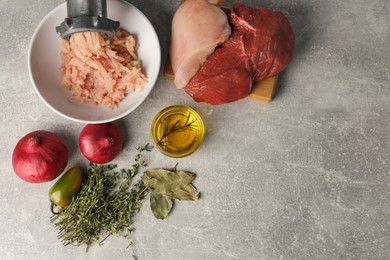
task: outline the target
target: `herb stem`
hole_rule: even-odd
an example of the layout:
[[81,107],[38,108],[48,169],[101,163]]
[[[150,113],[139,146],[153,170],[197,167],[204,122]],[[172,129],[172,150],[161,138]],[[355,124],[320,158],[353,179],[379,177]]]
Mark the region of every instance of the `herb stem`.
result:
[[189,130],[190,131],[197,131],[197,128],[193,126],[197,121],[197,119],[195,118],[191,121],[190,122],[191,114],[190,112],[189,112],[187,117],[185,123],[182,125],[179,124],[181,120],[180,119],[176,121],[175,122],[171,127],[167,126],[164,130],[163,134],[162,135],[158,141],[158,144],[161,145],[165,146],[167,145],[166,142],[162,141],[172,134],[175,133]]

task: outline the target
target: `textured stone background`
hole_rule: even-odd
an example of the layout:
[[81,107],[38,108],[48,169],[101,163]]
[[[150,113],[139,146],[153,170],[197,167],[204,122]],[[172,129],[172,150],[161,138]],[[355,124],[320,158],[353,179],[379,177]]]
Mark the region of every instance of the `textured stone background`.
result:
[[[248,5],[268,7],[284,11],[292,22],[296,35],[297,48],[294,61],[280,76],[274,101],[268,104],[247,100],[216,107],[194,102],[161,75],[149,97],[136,111],[117,122],[126,133],[126,147],[116,162],[122,167],[129,165],[135,153],[134,147],[150,142],[149,129],[153,116],[164,107],[174,104],[184,104],[194,107],[204,118],[207,129],[206,139],[198,151],[190,157],[178,160],[165,157],[155,150],[146,157],[151,167],[171,167],[178,161],[180,168],[198,173],[195,184],[202,194],[200,201],[177,203],[171,215],[164,221],[154,220],[147,201],[136,220],[134,238],[134,250],[139,259],[351,259],[390,259],[390,253],[390,27],[390,2],[386,0],[365,1],[361,0],[330,1],[313,0],[265,1],[245,0]],[[14,0],[0,0],[0,120],[0,259],[131,259],[132,249],[126,249],[127,242],[120,238],[110,238],[102,247],[94,246],[87,254],[84,248],[62,247],[49,220],[50,214],[47,193],[53,182],[35,185],[24,183],[14,175],[11,164],[11,153],[18,139],[27,133],[37,129],[51,130],[63,137],[72,151],[69,166],[77,164],[86,165],[77,148],[78,133],[84,125],[63,119],[45,106],[34,92],[27,72],[27,52],[30,39],[36,26],[47,13],[63,1],[55,0],[28,1]],[[161,41],[163,62],[166,58],[169,42],[170,22],[178,1],[136,1],[131,2],[147,15],[155,27]],[[226,6],[230,6],[234,1],[226,1]]]

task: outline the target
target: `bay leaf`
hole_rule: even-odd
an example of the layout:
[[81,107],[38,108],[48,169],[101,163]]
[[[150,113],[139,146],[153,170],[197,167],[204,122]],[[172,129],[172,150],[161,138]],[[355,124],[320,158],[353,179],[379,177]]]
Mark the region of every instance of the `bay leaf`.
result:
[[163,219],[168,215],[172,208],[173,204],[173,200],[168,196],[156,193],[155,191],[152,191],[150,195],[150,205],[154,216],[158,219]]
[[199,194],[195,187],[191,184],[189,184],[185,186],[181,186],[177,188],[173,191],[173,196],[175,199],[182,200],[196,200],[199,198]]
[[150,203],[152,211],[155,217],[159,219],[164,219],[170,212],[175,199],[182,200],[197,200],[199,197],[199,193],[196,188],[192,185],[195,175],[191,173],[183,171],[172,171],[164,169],[151,169],[144,172],[142,179],[145,185],[149,187],[152,190],[150,198]]
[[[194,179],[195,175],[191,173],[183,171],[179,171],[173,172],[168,170],[162,169],[150,169],[152,170],[147,170],[142,178],[144,184],[152,189],[157,193],[172,197],[174,200],[178,195],[177,199],[183,200],[187,200],[189,199],[193,200],[198,197],[198,193],[195,188],[191,183]],[[188,193],[185,197],[184,193]]]

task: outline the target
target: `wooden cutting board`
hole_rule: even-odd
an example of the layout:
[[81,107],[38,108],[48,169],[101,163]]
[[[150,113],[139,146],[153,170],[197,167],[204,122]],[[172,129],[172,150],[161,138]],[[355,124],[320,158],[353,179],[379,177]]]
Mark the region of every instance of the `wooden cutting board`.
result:
[[[255,83],[253,84],[251,92],[248,97],[249,98],[257,100],[264,102],[270,102],[273,98],[276,86],[277,80],[277,76],[274,76]],[[165,65],[164,72],[165,77],[169,80],[174,80],[175,75],[172,69],[169,54],[168,55],[167,61]],[[221,8],[226,12],[230,9],[223,7]]]

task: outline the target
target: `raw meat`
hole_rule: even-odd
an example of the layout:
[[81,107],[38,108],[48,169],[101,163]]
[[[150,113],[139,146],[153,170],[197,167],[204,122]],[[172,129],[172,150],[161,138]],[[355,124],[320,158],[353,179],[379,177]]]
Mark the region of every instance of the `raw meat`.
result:
[[195,0],[186,0],[180,5],[173,18],[172,25],[170,49],[170,57],[173,70],[175,74],[175,84],[180,89],[185,87],[190,79],[193,77],[210,54],[212,54],[217,46],[226,41],[231,33],[231,29],[226,14],[218,7],[213,4],[219,4],[219,1]]
[[246,52],[253,64],[253,77],[254,81],[258,81],[268,77],[276,75],[286,67],[291,61],[293,57],[295,41],[294,33],[290,24],[286,16],[281,11],[274,11],[264,8],[259,8],[255,9],[244,5],[240,3],[236,3],[232,9],[230,17],[234,27],[243,35],[245,44]]
[[232,102],[245,97],[249,95],[252,85],[251,64],[245,51],[243,36],[233,32],[232,37],[221,47],[216,50],[208,59],[200,69],[198,73],[191,79],[189,83],[184,89],[195,101],[209,103],[214,105]]
[[229,18],[233,28],[233,32],[228,40],[211,55],[196,74],[193,76],[185,88],[185,90],[196,102],[204,102],[217,105],[232,102],[246,97],[251,91],[252,83],[276,75],[286,67],[291,61],[293,56],[295,41],[294,33],[290,24],[287,18],[282,12],[274,11],[264,8],[252,8],[240,3],[235,3],[230,11]]
[[79,103],[90,103],[96,105],[102,105],[110,109],[115,109],[128,94],[143,90],[148,81],[147,77],[141,72],[141,61],[137,56],[138,43],[133,36],[123,29],[119,29],[113,38],[106,42],[103,36],[97,32],[88,32],[76,33],[71,36],[70,40],[62,40],[61,54],[62,65],[60,69],[61,81],[62,86],[71,93],[69,100]]

